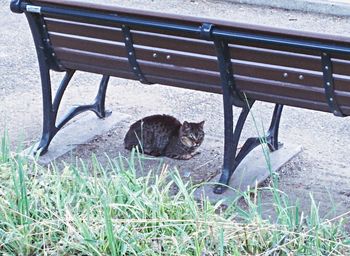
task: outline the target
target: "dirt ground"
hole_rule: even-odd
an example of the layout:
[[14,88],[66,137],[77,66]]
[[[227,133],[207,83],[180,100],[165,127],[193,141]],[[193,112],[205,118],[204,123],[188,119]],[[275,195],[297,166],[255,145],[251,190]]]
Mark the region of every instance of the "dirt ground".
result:
[[[123,113],[131,117],[118,124],[107,133],[79,146],[72,152],[60,157],[57,161],[75,161],[76,156],[88,160],[94,153],[100,161],[107,162],[106,152],[112,159],[120,154],[127,157],[130,153],[123,149],[123,137],[131,123],[147,115],[159,113],[170,114],[182,121],[205,121],[206,140],[200,149],[202,153],[189,161],[179,161],[166,159],[154,160],[152,167],[164,162],[177,167],[184,178],[199,182],[209,178],[220,172],[223,153],[223,119],[221,95],[191,91],[182,89],[157,85],[143,85],[130,81],[112,78],[108,89],[107,106],[114,114]],[[319,205],[321,215],[329,217],[347,212],[350,208],[350,159],[349,155],[350,141],[350,125],[349,118],[338,118],[329,114],[294,108],[286,107],[282,116],[280,128],[280,140],[286,144],[303,145],[303,152],[280,170],[280,189],[290,196],[291,201],[299,200],[302,209],[308,211],[311,193]],[[33,43],[24,15],[15,15],[10,12],[7,1],[0,1],[0,124],[0,132],[7,128],[13,145],[23,142],[23,147],[31,145],[39,139],[41,132],[41,93],[39,72]],[[154,0],[106,0],[98,2],[117,4],[121,6],[183,14],[217,18],[287,28],[344,35],[350,35],[350,18],[311,14],[228,3],[224,1],[194,0],[174,0],[170,1]],[[74,79],[62,103],[62,112],[70,105],[91,101],[94,97],[100,76],[80,72]],[[264,123],[267,127],[274,106],[266,103],[257,103],[254,107],[254,114],[259,124]],[[242,142],[250,136],[256,136],[256,130],[250,117],[242,134]],[[57,86],[63,74],[53,74],[53,84]],[[271,202],[271,197],[266,193],[264,202]],[[239,113],[239,109],[234,109],[235,118]]]

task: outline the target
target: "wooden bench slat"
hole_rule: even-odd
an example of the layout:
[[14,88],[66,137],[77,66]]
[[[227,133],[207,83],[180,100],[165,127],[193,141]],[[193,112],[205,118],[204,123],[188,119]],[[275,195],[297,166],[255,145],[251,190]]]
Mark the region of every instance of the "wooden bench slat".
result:
[[346,76],[350,76],[350,61],[346,60],[338,59],[332,59],[333,67],[333,71],[334,75],[338,75],[337,74]]
[[[293,95],[294,97],[315,102],[322,102],[326,103],[326,99],[324,94],[324,90],[323,88],[307,86],[300,84],[296,84],[284,83],[282,86],[280,82],[268,80],[254,78],[247,76],[248,77],[240,76],[235,76],[237,83],[237,88],[243,91],[253,91],[275,95],[288,96]],[[346,93],[342,91],[335,91],[335,95],[337,96],[337,101],[339,105],[350,103],[350,92]]]
[[144,74],[163,76],[177,79],[181,79],[192,82],[198,82],[206,84],[213,84],[220,88],[220,78],[218,73],[210,72],[204,70],[194,69],[190,69],[176,66],[164,65],[160,66],[151,62],[139,62],[140,67]]
[[[289,84],[302,85],[306,87],[304,88],[313,87],[318,88],[324,92],[324,87],[323,76],[321,72],[317,72],[297,69],[290,68],[286,69],[282,67],[268,66],[263,66],[258,63],[241,62],[234,60],[233,63],[234,73],[235,77],[239,76],[243,76],[250,77],[253,79],[263,79],[272,81],[280,84],[282,83],[281,87],[287,86]],[[350,92],[350,77],[345,77],[335,76],[334,79],[335,90],[341,91]],[[284,77],[284,73],[288,74],[287,78]]]
[[[304,100],[291,97],[277,95],[273,95],[269,94],[251,91],[247,91],[246,93],[248,94],[251,99],[257,99],[268,102],[272,103],[283,104],[300,108],[304,108],[312,110],[316,110],[325,112],[329,112],[329,107],[326,103],[309,101],[308,100]],[[350,107],[348,106],[340,106],[342,110],[342,112],[346,115],[350,115]]]
[[84,39],[80,38],[70,37],[59,35],[61,34],[50,33],[50,37],[52,44],[55,48],[66,48],[79,50],[93,53],[97,53],[114,56],[127,57],[125,46],[121,44],[113,44],[108,42],[94,41]]
[[104,26],[99,26],[91,24],[78,23],[62,20],[58,20],[47,18],[46,17],[45,22],[49,32],[56,32],[64,34],[69,34],[78,36],[82,36],[86,37],[112,41],[123,41],[122,33],[120,28],[116,28]]
[[196,90],[213,93],[222,93],[222,89],[221,87],[216,85],[199,83],[181,80],[182,79],[177,79],[164,77],[152,75],[146,75],[146,77],[150,82],[159,84],[163,84],[181,88],[192,88]]
[[[230,45],[230,52],[232,58],[241,60],[264,63],[267,64],[288,67],[308,70],[315,71],[321,71],[321,57],[319,56],[306,55],[302,54],[272,50],[267,49],[235,45]],[[338,74],[350,76],[350,72],[349,67],[350,62],[345,60],[337,59],[333,59],[333,69],[336,74]]]
[[96,66],[104,68],[114,68],[119,69],[125,71],[130,71],[129,64],[127,60],[128,59],[118,57],[106,56],[101,57],[99,54],[87,53],[82,52],[75,50],[63,48],[57,48],[56,53],[58,57],[62,62],[63,64],[63,61],[70,61],[83,64],[86,63],[87,65]]
[[[216,85],[211,85],[200,83],[186,81],[178,79],[162,77],[153,75],[146,75],[147,80],[153,83],[165,84],[168,85],[181,88],[188,88],[190,86],[196,90],[214,93],[222,93],[222,88]],[[102,74],[107,74],[107,75],[119,77],[127,79],[136,80],[135,76],[132,72],[120,71],[122,70],[108,68],[98,67],[77,62],[69,61],[62,61],[62,64],[71,68],[93,73]]]
[[108,75],[127,79],[134,80],[135,80],[135,76],[133,72],[123,70],[119,69],[111,68],[97,67],[94,65],[85,64],[80,62],[68,61],[62,60],[62,64],[70,68],[70,69],[79,70],[87,72],[105,75]]
[[231,57],[235,59],[262,63],[281,66],[282,64],[286,67],[297,68],[316,71],[320,71],[320,57],[293,53],[289,52],[278,51],[269,49],[260,48],[244,46],[234,45],[230,44],[230,49]]
[[[143,61],[138,63],[146,76],[147,74],[151,75],[166,76],[172,78],[181,78],[191,82],[200,82],[204,84],[214,84],[218,87],[220,87],[220,79],[218,74],[212,74],[212,72],[205,71],[197,69],[196,70],[173,66],[168,65],[164,65],[160,66],[150,62]],[[125,58],[96,54],[68,49],[60,48],[56,50],[57,57],[64,61],[72,61],[80,63],[86,63],[97,66],[105,68],[113,67],[127,71],[130,70],[129,61]]]

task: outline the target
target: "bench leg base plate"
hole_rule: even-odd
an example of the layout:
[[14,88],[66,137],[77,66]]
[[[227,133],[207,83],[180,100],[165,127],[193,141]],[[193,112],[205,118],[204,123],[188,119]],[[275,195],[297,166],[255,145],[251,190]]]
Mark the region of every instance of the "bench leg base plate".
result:
[[302,151],[302,147],[300,146],[290,145],[281,147],[280,149],[269,153],[271,167],[270,171],[268,166],[261,147],[257,147],[247,155],[237,167],[230,180],[229,187],[221,194],[214,193],[213,189],[217,184],[222,173],[220,173],[210,180],[195,190],[194,195],[197,200],[200,200],[207,197],[213,204],[220,200],[224,200],[224,204],[228,204],[237,200],[241,197],[243,192],[250,188],[254,188],[255,186],[260,184],[264,181],[271,175],[271,171],[274,172],[278,171],[279,169]]
[[[72,150],[78,146],[86,143],[92,139],[96,136],[104,134],[113,128],[116,124],[128,119],[131,119],[129,115],[121,113],[113,113],[109,118],[103,119],[96,118],[96,116],[90,113],[89,114],[82,116],[74,122],[72,122],[61,130],[53,139],[50,145],[50,150],[46,154],[39,157],[38,159],[38,163],[44,165],[48,164],[64,154]],[[24,150],[22,153],[26,155],[34,156],[34,152],[37,147],[38,143]]]

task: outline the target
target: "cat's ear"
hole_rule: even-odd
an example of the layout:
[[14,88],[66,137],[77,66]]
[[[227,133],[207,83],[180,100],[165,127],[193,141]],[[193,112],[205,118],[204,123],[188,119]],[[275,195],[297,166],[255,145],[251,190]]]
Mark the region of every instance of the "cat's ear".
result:
[[188,131],[190,128],[190,126],[188,122],[186,121],[184,121],[182,125],[182,130],[184,131]]
[[205,121],[203,121],[199,123],[199,126],[202,130],[203,128]]

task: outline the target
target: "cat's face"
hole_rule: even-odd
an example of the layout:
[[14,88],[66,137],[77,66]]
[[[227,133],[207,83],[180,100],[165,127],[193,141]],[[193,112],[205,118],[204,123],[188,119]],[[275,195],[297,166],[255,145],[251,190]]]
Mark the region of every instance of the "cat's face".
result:
[[204,124],[204,121],[203,121],[199,123],[191,123],[184,121],[184,122],[181,127],[180,132],[180,139],[183,144],[188,147],[194,147],[196,148],[200,146],[204,139],[204,132],[203,128]]

